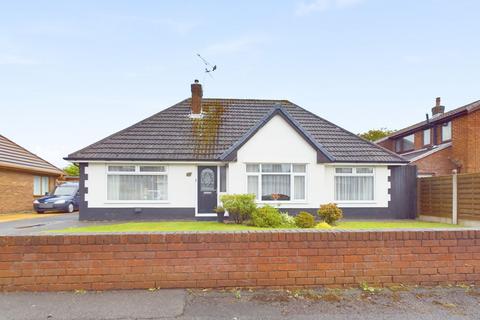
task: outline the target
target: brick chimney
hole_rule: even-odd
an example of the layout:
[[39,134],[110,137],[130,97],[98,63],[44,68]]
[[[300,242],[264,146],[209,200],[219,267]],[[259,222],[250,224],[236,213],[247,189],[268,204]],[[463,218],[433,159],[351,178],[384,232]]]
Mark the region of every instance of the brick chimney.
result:
[[432,108],[432,117],[435,117],[443,114],[445,110],[445,107],[441,105],[441,98],[439,97],[436,98],[436,103],[435,107]]
[[191,111],[192,115],[200,115],[202,110],[202,99],[203,93],[202,86],[199,82],[198,80],[194,80],[194,82],[191,86],[191,91],[192,95],[191,100]]

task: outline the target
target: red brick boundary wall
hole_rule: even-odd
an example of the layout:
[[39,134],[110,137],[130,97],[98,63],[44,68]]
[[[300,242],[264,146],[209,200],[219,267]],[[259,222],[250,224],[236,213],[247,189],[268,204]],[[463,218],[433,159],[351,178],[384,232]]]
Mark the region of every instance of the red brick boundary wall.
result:
[[367,232],[276,231],[268,232],[135,234],[79,235],[0,237],[0,291],[60,291],[81,289],[90,290],[159,288],[256,287],[358,286],[362,282],[380,286],[395,284],[409,284],[432,285],[451,283],[480,283],[480,230],[462,231],[401,231]]

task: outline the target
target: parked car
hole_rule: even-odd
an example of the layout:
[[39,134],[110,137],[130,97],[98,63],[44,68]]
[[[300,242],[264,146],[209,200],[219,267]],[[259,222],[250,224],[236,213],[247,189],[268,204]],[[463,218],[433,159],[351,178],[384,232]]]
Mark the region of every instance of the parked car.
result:
[[67,182],[69,183],[64,183],[56,187],[54,191],[50,194],[47,194],[43,197],[37,199],[33,201],[33,205],[34,209],[37,213],[42,213],[46,211],[61,211],[70,213],[78,209],[79,203],[79,184],[75,183]]

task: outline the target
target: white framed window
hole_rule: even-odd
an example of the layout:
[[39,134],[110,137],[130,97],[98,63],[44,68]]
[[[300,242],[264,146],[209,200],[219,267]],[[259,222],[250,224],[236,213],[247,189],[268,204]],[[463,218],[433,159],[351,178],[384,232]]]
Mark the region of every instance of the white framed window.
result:
[[335,201],[374,201],[374,168],[370,167],[340,167],[335,169],[334,177],[335,191]]
[[263,164],[246,164],[247,178],[247,192],[256,195],[256,199],[262,201],[306,201],[306,164],[274,163],[267,163]]
[[430,145],[431,143],[431,130],[429,129],[425,129],[423,132],[423,145]]
[[107,165],[107,200],[112,201],[164,201],[168,200],[168,179],[166,166],[160,165]]
[[398,152],[403,152],[410,151],[414,149],[414,134],[410,134],[410,135],[397,139],[395,143],[395,151]]
[[42,196],[49,192],[49,177],[45,176],[34,176],[33,189],[33,195],[38,196],[42,195]]
[[448,141],[451,140],[452,136],[452,132],[451,121],[448,122],[443,124],[442,127],[442,142]]

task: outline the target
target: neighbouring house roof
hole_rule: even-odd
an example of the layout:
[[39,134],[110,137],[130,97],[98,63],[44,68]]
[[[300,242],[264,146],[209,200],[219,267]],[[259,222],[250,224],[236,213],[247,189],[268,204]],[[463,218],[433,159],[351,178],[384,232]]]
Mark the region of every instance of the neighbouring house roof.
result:
[[428,124],[426,120],[422,121],[410,126],[394,132],[388,136],[378,140],[374,142],[378,143],[384,141],[388,139],[393,138],[404,136],[434,124],[439,124],[449,120],[453,118],[457,117],[476,111],[480,109],[480,100],[479,100],[463,106],[446,112],[440,115],[430,118]]
[[0,135],[0,167],[6,167],[14,169],[24,170],[58,175],[62,175],[63,171],[29,151],[3,136],[4,135]]
[[407,159],[408,161],[413,162],[422,159],[435,153],[450,147],[452,146],[452,142],[448,142],[442,144],[427,148],[425,148],[402,154],[403,158]]
[[183,161],[229,161],[235,159],[237,150],[266,123],[275,115],[280,115],[313,147],[317,150],[319,162],[407,163],[405,159],[392,152],[365,140],[286,100],[220,99],[202,99],[202,106],[204,113],[203,118],[195,119],[190,117],[191,109],[191,99],[189,98],[146,119],[87,147],[71,154],[65,159],[72,161],[114,160]]

